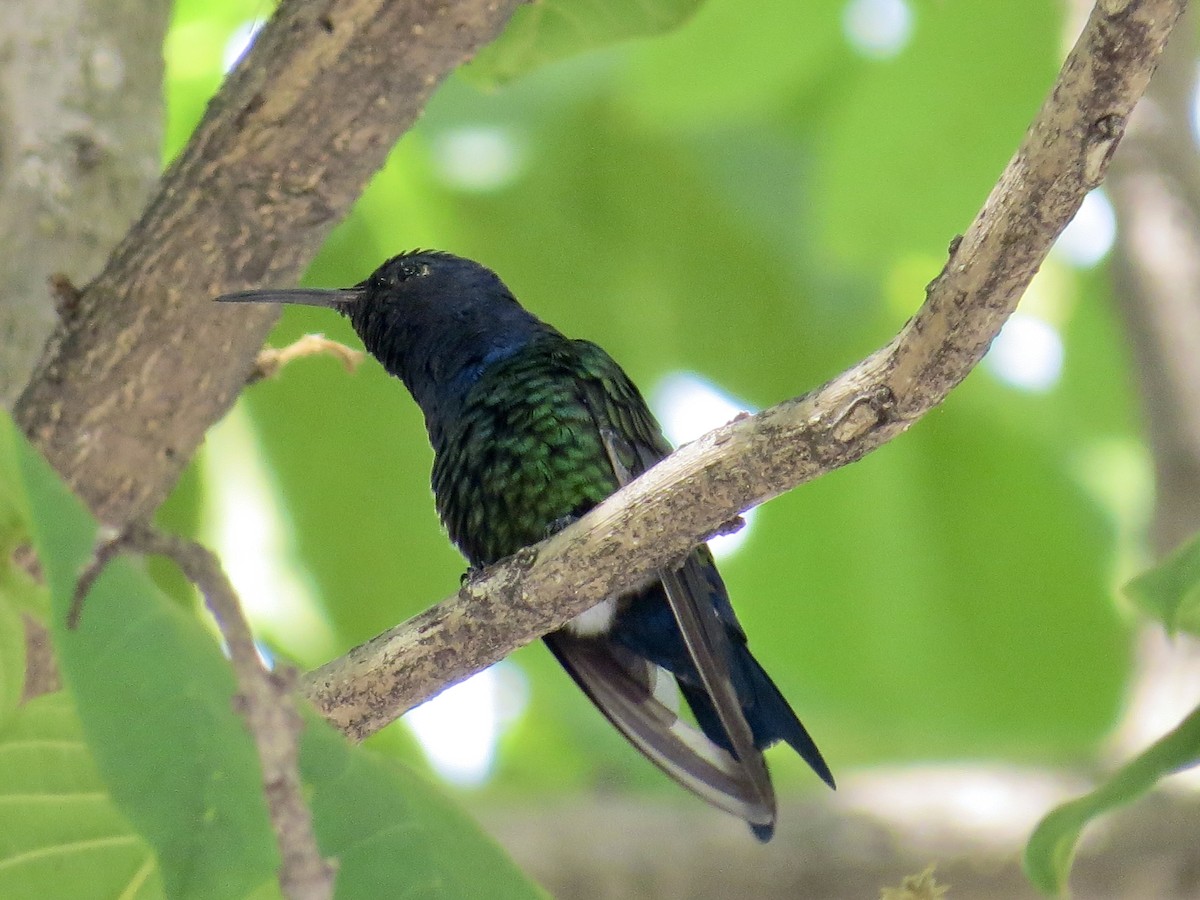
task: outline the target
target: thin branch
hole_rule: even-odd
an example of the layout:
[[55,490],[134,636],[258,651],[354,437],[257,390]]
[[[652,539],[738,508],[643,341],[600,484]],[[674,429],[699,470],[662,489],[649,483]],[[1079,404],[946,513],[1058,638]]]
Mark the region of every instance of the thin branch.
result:
[[325,717],[355,739],[366,737],[413,706],[561,624],[601,600],[628,590],[654,571],[682,558],[694,543],[742,511],[859,458],[890,440],[943,400],[981,358],[1034,275],[1058,234],[1074,215],[1087,192],[1099,184],[1135,103],[1143,93],[1185,0],[1101,0],[1017,152],[966,234],[953,242],[947,266],[927,290],[927,301],[891,343],[816,391],[718,429],[684,447],[562,532],[485,571],[447,600],[307,675],[303,690]]
[[102,528],[98,536],[98,540],[91,557],[77,578],[71,604],[67,611],[66,623],[68,630],[75,630],[78,626],[87,597],[96,581],[111,562],[127,549],[129,538],[129,532],[120,532],[107,528]]
[[281,854],[279,881],[283,896],[291,900],[329,900],[333,895],[335,867],[320,855],[298,769],[299,739],[305,725],[295,705],[296,672],[290,669],[269,671],[264,666],[235,592],[215,555],[201,544],[136,524],[118,536],[100,544],[77,586],[75,608],[79,608],[79,600],[108,562],[124,551],[168,557],[199,588],[224,637],[239,688],[234,702],[253,740],[259,757],[268,810]]
[[276,376],[282,368],[298,359],[320,355],[328,355],[338,360],[348,372],[354,372],[365,357],[364,353],[318,334],[306,334],[292,343],[282,348],[264,348],[257,355],[254,368],[248,380],[248,384]]

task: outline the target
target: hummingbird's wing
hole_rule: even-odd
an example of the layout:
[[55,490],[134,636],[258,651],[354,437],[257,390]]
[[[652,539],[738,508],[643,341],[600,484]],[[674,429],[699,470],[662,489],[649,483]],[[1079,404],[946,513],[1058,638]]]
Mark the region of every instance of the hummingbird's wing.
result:
[[[551,648],[597,706],[624,735],[672,778],[711,803],[747,820],[761,838],[769,836],[775,819],[775,797],[766,766],[743,711],[729,671],[729,627],[738,628],[728,608],[729,623],[722,621],[700,551],[693,551],[680,568],[659,573],[664,592],[701,688],[711,705],[732,754],[658,702],[653,696],[652,667],[613,640],[574,637],[562,632],[552,637]],[[587,342],[576,341],[588,373],[584,398],[598,429],[619,486],[627,484],[671,451],[636,387],[603,350]]]

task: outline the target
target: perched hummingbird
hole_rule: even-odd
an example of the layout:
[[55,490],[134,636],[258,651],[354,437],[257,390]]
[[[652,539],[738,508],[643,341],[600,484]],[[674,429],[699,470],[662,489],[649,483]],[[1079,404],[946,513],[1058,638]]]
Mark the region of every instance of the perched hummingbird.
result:
[[[431,479],[437,510],[451,538],[473,567],[484,567],[539,541],[574,520],[672,452],[637,388],[603,349],[587,341],[569,339],[524,309],[497,275],[480,264],[445,252],[415,251],[389,259],[365,280],[350,288],[245,291],[220,297],[222,301],[302,304],[332,308],[349,319],[367,349],[390,374],[402,380],[422,410],[435,457]],[[777,813],[774,792],[761,750],[785,740],[831,788],[835,782],[816,745],[777,688],[750,652],[708,548],[702,544],[675,570],[661,572],[649,586],[599,604],[543,639],[591,701],[633,745],[674,780],[713,805],[744,819],[762,842],[771,838]],[[658,699],[654,686],[660,669],[673,676],[698,725],[698,730]]]

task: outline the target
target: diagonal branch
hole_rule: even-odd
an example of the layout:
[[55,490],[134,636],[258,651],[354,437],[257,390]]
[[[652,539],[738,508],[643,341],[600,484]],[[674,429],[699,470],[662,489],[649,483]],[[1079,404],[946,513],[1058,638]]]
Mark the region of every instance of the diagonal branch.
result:
[[604,599],[631,588],[654,571],[669,565],[739,512],[858,459],[892,439],[944,399],[983,356],[1063,228],[1075,214],[1086,193],[1100,183],[1134,105],[1142,95],[1185,0],[1100,0],[1022,143],[966,234],[953,242],[945,268],[928,288],[925,304],[890,344],[814,392],[729,424],[684,447],[564,531],[492,568],[447,600],[307,675],[303,689],[324,716],[354,738],[366,737],[407,710]]

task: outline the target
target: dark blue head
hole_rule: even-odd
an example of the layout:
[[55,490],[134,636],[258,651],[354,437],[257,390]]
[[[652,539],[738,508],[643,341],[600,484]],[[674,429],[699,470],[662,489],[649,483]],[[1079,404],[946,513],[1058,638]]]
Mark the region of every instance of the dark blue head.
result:
[[331,308],[348,317],[369,352],[379,360],[390,373],[402,379],[425,413],[432,434],[435,422],[453,414],[483,370],[554,330],[523,309],[496,273],[478,263],[442,251],[417,251],[397,255],[383,264],[365,280],[350,288],[331,290],[302,289],[249,291],[222,296],[221,301],[307,304]]

